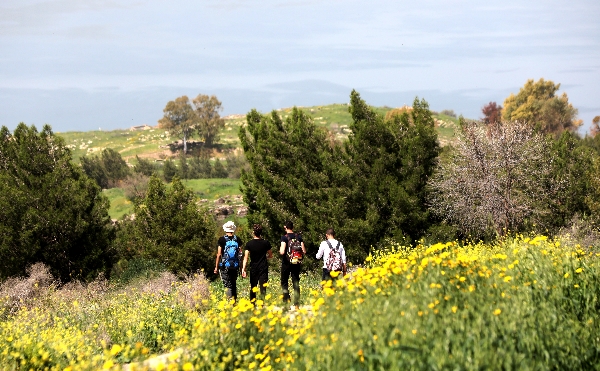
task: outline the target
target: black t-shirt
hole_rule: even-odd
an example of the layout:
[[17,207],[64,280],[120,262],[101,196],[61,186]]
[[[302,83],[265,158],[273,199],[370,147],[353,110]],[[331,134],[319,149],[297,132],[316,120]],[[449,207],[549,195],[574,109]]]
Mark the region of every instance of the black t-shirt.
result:
[[263,271],[268,269],[267,252],[271,250],[271,246],[270,242],[263,239],[253,239],[246,244],[245,248],[250,254],[250,268],[251,272],[258,272]]
[[288,248],[288,244],[289,240],[294,238],[295,237],[299,242],[303,242],[302,236],[300,234],[292,233],[288,233],[282,236],[280,241],[285,243],[286,245],[284,255],[282,255],[282,263],[285,264],[289,264]]

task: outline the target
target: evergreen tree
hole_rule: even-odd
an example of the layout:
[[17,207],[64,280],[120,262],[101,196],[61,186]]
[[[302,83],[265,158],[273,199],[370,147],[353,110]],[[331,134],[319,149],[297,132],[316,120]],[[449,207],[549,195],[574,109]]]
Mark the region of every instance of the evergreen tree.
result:
[[212,169],[208,155],[200,155],[198,156],[194,156],[190,162],[190,175],[189,175],[191,179],[203,179],[210,178]]
[[228,174],[226,169],[222,162],[217,158],[213,166],[212,173],[212,177],[215,178],[227,178]]
[[174,162],[170,159],[166,159],[164,162],[163,169],[163,176],[165,180],[166,181],[170,183],[172,180],[177,174],[177,168]]
[[187,160],[186,155],[182,152],[179,157],[180,157],[180,165],[177,173],[178,173],[179,178],[184,179],[190,179],[189,175],[190,169]]
[[0,131],[0,278],[23,274],[28,266],[37,262],[42,262],[50,267],[52,274],[64,282],[74,279],[94,278],[98,272],[110,268],[112,255],[108,250],[113,236],[108,213],[109,204],[94,181],[83,174],[80,168],[73,164],[70,152],[61,137],[56,137],[47,124],[39,133],[34,126],[28,127],[21,123],[12,135],[5,126]]
[[141,158],[136,155],[136,159],[137,163],[133,168],[135,173],[143,174],[144,175],[148,177],[150,177],[156,170],[156,166],[148,159]]
[[345,182],[350,188],[346,203],[347,221],[344,230],[353,234],[352,239],[361,246],[363,254],[369,251],[370,246],[387,237],[414,240],[422,236],[430,225],[431,220],[427,208],[426,184],[434,169],[440,150],[432,116],[427,103],[423,100],[414,99],[413,110],[407,110],[400,115],[394,115],[387,122],[373,111],[360,97],[357,91],[352,91],[349,110],[354,121],[350,127],[352,132],[344,146],[348,157],[348,169],[349,179]]
[[302,231],[305,243],[309,249],[314,248],[322,238],[322,234],[329,226],[338,227],[345,218],[341,208],[342,199],[336,199],[337,189],[333,172],[335,165],[335,144],[331,141],[327,131],[317,127],[308,115],[295,107],[284,122],[275,110],[269,115],[262,115],[253,109],[247,116],[248,126],[240,128],[240,138],[250,169],[242,170],[241,179],[243,184],[242,191],[249,207],[248,224],[262,223],[267,234],[266,238],[277,240],[284,233],[283,225],[286,220],[293,220],[297,231]]
[[82,168],[89,177],[95,180],[98,185],[103,189],[110,188],[118,186],[118,182],[125,179],[130,173],[129,167],[118,152],[108,148],[102,151],[101,156],[93,155],[88,157],[84,155],[81,159]]
[[169,188],[155,175],[150,178],[145,198],[135,202],[134,207],[135,219],[123,222],[118,232],[117,246],[122,256],[126,258],[138,257],[160,261],[171,271],[177,273],[189,273],[201,269],[209,273],[214,265],[214,238],[216,230],[216,223],[207,210],[199,208],[194,195],[192,191],[185,188],[177,177],[173,178],[172,184]]

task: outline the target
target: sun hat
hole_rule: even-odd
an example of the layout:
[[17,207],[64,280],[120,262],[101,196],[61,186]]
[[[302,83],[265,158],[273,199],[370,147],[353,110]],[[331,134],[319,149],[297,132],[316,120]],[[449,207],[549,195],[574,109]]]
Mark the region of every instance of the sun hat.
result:
[[237,228],[233,221],[229,221],[223,225],[223,230],[226,232],[231,233],[235,232],[236,228]]

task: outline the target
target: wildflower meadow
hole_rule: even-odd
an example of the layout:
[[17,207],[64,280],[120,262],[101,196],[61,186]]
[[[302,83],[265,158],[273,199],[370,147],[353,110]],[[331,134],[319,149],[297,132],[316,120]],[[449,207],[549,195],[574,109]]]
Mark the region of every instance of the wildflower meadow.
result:
[[218,284],[208,282],[202,275],[176,277],[166,273],[127,284],[98,280],[91,284],[59,287],[46,280],[11,282],[11,288],[20,285],[28,288],[17,295],[3,283],[0,324],[0,366],[5,370],[406,370],[587,370],[600,368],[600,252],[562,240],[551,240],[543,236],[530,237],[518,236],[490,244],[453,242],[412,247],[391,245],[371,255],[348,275],[323,285],[316,274],[302,275],[302,306],[292,310],[281,302],[278,275],[272,271],[266,297],[254,303],[247,300],[247,279],[240,282],[240,299],[235,303],[225,301]]

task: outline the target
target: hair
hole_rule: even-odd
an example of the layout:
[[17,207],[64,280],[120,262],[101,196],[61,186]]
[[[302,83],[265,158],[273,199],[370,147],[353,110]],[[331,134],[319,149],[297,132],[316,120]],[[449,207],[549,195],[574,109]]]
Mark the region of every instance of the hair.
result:
[[328,230],[327,228],[326,235],[330,235],[335,238],[335,234],[336,235],[334,230],[333,228],[329,228]]
[[293,230],[294,226],[292,221],[288,220],[289,221],[286,221],[284,225],[286,229]]
[[256,237],[261,237],[262,235],[263,229],[261,225],[259,224],[254,224],[253,227],[253,232]]

